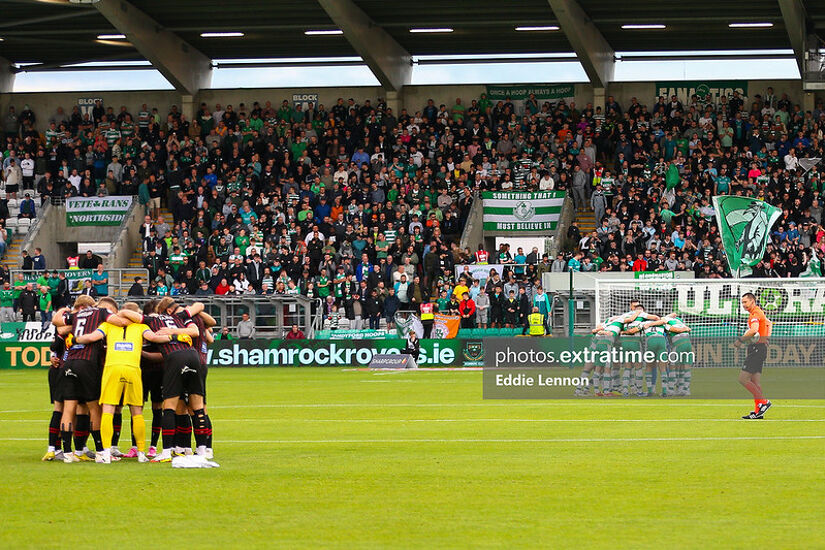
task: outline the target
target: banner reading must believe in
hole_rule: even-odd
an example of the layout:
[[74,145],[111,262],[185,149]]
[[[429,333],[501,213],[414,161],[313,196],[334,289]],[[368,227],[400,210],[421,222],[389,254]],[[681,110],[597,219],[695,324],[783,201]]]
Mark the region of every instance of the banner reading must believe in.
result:
[[482,192],[483,206],[483,227],[485,231],[500,232],[545,232],[555,230],[557,226],[565,196],[565,191],[549,191],[545,192]]
[[121,224],[132,204],[132,196],[110,196],[106,197],[82,198],[70,198],[66,200],[66,226],[117,226]]

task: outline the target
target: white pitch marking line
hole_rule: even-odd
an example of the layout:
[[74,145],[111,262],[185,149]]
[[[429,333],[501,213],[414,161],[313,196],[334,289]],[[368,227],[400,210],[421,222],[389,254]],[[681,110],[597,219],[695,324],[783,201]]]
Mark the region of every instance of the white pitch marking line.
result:
[[220,443],[231,444],[305,444],[309,443],[316,444],[339,443],[345,444],[362,443],[378,444],[383,443],[558,443],[593,442],[611,442],[680,441],[720,441],[753,440],[757,441],[768,440],[820,440],[825,439],[825,435],[815,436],[772,436],[760,437],[756,436],[734,437],[685,437],[617,438],[560,438],[538,439],[465,439],[461,438],[451,439],[356,439],[340,440],[332,439],[310,440],[234,440],[220,441]]
[[[285,445],[296,444],[344,444],[419,443],[550,443],[603,442],[652,442],[657,441],[666,442],[737,441],[793,440],[825,440],[825,435],[818,435],[802,436],[760,436],[708,437],[661,437],[639,438],[560,438],[538,439],[466,439],[462,438],[450,439],[331,439],[309,440],[221,440],[220,444],[281,444]],[[42,438],[0,438],[0,441],[42,441]]]
[[[748,403],[694,403],[690,401],[652,403],[653,402],[629,401],[578,401],[572,400],[536,400],[532,402],[513,400],[473,403],[414,403],[410,404],[392,403],[381,404],[369,403],[298,403],[266,404],[210,405],[209,409],[262,408],[334,408],[341,407],[364,408],[394,408],[398,407],[421,408],[433,407],[444,408],[479,407],[512,407],[529,406],[538,407],[567,405],[591,405],[595,403],[635,407],[640,406],[672,406],[709,407],[748,407]],[[825,409],[825,405],[799,405],[774,403],[783,408],[812,408]],[[39,411],[15,411],[19,412],[41,412]]]
[[[221,418],[218,422],[277,422],[334,423],[376,423],[380,422],[399,423],[435,423],[442,422],[446,423],[497,422],[557,423],[602,422],[639,423],[698,422],[741,422],[740,418],[723,418],[663,419],[525,419],[503,418],[476,418],[454,419],[320,419],[270,418],[257,418],[237,419]],[[768,419],[772,422],[825,422],[825,419]],[[42,422],[42,420],[20,420],[20,422]]]
[[[432,407],[447,408],[476,407],[492,407],[501,406],[512,407],[531,406],[535,407],[558,406],[563,402],[564,406],[589,405],[597,402],[592,400],[585,401],[563,400],[538,400],[530,402],[510,400],[505,402],[471,403],[425,403],[409,404],[389,403],[385,404],[351,403],[308,404],[300,403],[268,404],[210,405],[209,409],[248,409],[271,408],[336,408],[340,407],[363,408],[393,408],[397,407],[422,408]],[[655,403],[629,400],[625,401],[598,401],[605,406],[616,406],[620,405],[632,407],[655,406],[666,406],[677,407],[681,406],[698,407],[748,407],[740,403],[695,403],[688,401]],[[49,412],[49,409],[31,409],[27,410],[8,410],[0,411],[0,414],[33,413],[40,413]],[[800,408],[825,409],[825,405],[808,405],[782,404],[776,403],[783,408]]]

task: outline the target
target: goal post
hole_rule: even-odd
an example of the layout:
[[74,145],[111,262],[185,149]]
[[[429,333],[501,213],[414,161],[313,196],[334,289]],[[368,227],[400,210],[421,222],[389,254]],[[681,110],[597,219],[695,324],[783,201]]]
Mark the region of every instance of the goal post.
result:
[[825,367],[825,278],[777,279],[750,278],[746,279],[671,279],[621,280],[595,279],[596,321],[600,322],[629,311],[632,299],[640,301],[647,312],[660,316],[675,313],[688,325],[695,355],[694,367],[726,367],[741,366],[741,356],[733,346],[735,340],[746,331],[747,313],[741,306],[740,297],[747,292],[753,293],[768,318],[774,324],[770,340],[767,364],[776,367]]

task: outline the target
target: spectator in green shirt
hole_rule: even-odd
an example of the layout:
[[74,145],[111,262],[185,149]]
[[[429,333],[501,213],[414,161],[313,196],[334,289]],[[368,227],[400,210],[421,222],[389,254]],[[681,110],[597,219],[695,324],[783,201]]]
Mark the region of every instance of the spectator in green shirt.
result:
[[17,278],[14,283],[13,310],[15,314],[20,307],[19,299],[22,291],[26,288],[27,284],[22,273],[18,273]]
[[15,300],[15,291],[11,289],[10,283],[6,280],[0,290],[0,323],[15,322],[14,304]]
[[45,330],[51,321],[52,305],[52,299],[49,293],[49,288],[46,284],[39,287],[40,291],[38,298],[39,298],[39,306],[41,317],[42,329]]
[[235,338],[230,332],[229,327],[223,327],[220,332],[214,335],[214,340],[235,340]]

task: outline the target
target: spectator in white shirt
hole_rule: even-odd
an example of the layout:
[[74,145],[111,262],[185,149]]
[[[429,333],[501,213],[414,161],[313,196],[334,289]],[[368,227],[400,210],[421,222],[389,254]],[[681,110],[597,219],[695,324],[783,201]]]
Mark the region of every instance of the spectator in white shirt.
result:
[[798,158],[796,157],[795,150],[792,148],[784,158],[785,166],[786,170],[792,171],[796,171],[798,164]]

